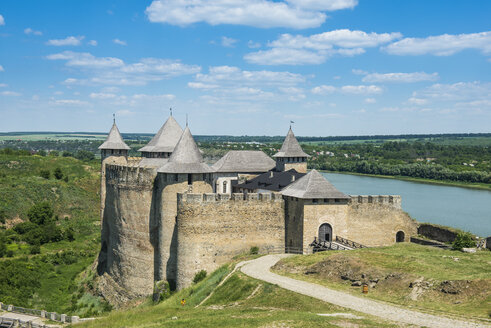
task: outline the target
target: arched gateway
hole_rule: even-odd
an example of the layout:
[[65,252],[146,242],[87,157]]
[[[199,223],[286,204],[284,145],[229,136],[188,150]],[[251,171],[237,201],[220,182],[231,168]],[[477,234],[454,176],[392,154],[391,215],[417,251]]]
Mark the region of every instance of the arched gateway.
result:
[[323,241],[331,242],[332,240],[332,228],[330,224],[326,223],[324,223],[319,227],[319,231],[318,238],[319,242],[325,242]]

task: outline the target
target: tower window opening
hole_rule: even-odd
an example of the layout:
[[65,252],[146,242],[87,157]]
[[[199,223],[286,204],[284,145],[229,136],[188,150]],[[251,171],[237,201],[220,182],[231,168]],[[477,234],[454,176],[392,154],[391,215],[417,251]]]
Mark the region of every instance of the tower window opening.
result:
[[193,179],[192,174],[188,174],[188,185],[192,185],[193,181]]

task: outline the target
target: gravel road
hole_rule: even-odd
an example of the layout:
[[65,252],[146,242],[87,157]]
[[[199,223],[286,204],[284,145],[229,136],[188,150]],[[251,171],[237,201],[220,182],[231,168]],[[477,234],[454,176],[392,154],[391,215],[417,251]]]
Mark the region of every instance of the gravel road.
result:
[[333,290],[320,285],[294,279],[276,274],[271,272],[270,268],[282,258],[289,255],[284,254],[280,255],[269,255],[261,257],[257,259],[241,263],[241,271],[247,275],[266,282],[279,285],[280,287],[330,303],[360,312],[376,316],[387,320],[420,326],[436,328],[442,328],[457,327],[462,328],[473,327],[491,327],[482,323],[468,322],[409,310],[375,301],[361,297],[357,297],[343,292]]

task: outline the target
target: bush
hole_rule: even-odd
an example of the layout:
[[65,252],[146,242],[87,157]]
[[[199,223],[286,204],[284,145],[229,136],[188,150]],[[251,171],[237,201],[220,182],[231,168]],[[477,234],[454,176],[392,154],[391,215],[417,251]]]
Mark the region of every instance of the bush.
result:
[[59,152],[55,150],[53,150],[49,152],[49,155],[54,157],[58,157],[59,156]]
[[42,225],[49,222],[53,220],[54,211],[51,205],[47,202],[42,202],[34,205],[30,208],[27,214],[28,217],[30,221],[36,224],[41,225]]
[[5,243],[3,239],[4,238],[0,238],[0,258],[1,258],[6,254],[7,250]]
[[250,253],[251,255],[255,255],[258,254],[259,250],[260,249],[256,246],[254,246],[250,248]]
[[20,235],[22,235],[27,233],[30,231],[38,228],[38,225],[32,222],[28,221],[17,224],[11,229]]
[[54,171],[54,176],[57,180],[61,180],[63,178],[63,174],[60,168],[56,168]]
[[95,154],[89,151],[84,150],[80,150],[76,152],[75,157],[76,158],[83,161],[90,161],[94,159],[95,159]]
[[4,224],[6,222],[7,216],[6,210],[2,208],[1,210],[0,208],[0,223]]
[[458,233],[452,245],[453,249],[460,250],[462,250],[462,248],[471,248],[476,247],[476,242],[473,236],[470,232],[462,232]]
[[203,280],[207,275],[207,274],[206,270],[202,270],[195,274],[195,275],[193,279],[193,283],[197,283]]
[[39,176],[45,179],[50,179],[51,174],[49,170],[41,170],[39,175],[41,175]]
[[41,252],[40,246],[38,245],[34,245],[30,247],[30,253],[31,255],[40,254]]
[[62,156],[63,157],[73,157],[73,154],[71,152],[67,151],[63,151]]
[[65,239],[71,242],[75,240],[74,229],[70,227],[71,228],[66,229],[64,235]]
[[6,256],[10,258],[14,256],[14,254],[13,250],[7,250],[6,252]]

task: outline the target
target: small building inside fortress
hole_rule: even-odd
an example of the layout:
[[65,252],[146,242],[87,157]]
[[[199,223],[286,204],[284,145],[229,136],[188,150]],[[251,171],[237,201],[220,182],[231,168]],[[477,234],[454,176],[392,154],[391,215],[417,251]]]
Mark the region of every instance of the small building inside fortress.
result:
[[369,247],[389,245],[405,241],[417,233],[417,223],[401,210],[401,197],[392,195],[362,196],[345,194],[339,191],[316,170],[307,171],[307,155],[302,149],[290,127],[281,149],[271,158],[261,151],[230,151],[213,165],[206,164],[189,128],[182,129],[171,115],[162,127],[146,146],[140,149],[141,157],[128,157],[128,148],[114,122],[106,141],[100,147],[102,158],[101,187],[101,247],[97,268],[101,293],[113,303],[121,303],[134,298],[152,294],[156,282],[165,281],[179,289],[190,285],[195,274],[202,269],[211,272],[237,255],[249,252],[252,246],[258,247],[260,253],[311,253],[313,241],[332,243],[342,240],[349,240]]

